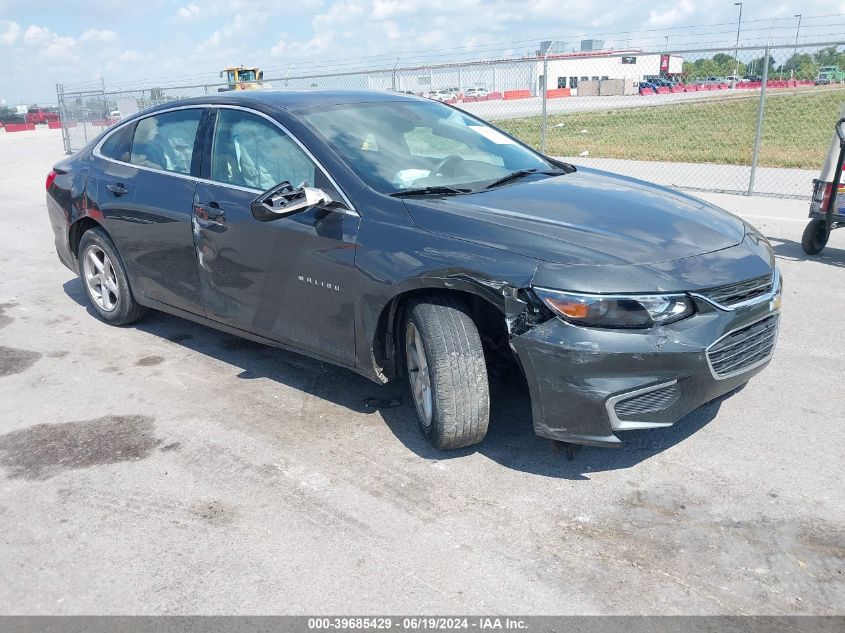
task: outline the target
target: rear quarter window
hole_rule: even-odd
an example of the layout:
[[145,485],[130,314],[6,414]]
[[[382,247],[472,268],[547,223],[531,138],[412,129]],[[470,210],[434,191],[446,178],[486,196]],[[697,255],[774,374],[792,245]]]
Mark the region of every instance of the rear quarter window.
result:
[[125,162],[129,162],[131,145],[135,124],[125,125],[110,135],[101,146],[99,152],[104,157]]

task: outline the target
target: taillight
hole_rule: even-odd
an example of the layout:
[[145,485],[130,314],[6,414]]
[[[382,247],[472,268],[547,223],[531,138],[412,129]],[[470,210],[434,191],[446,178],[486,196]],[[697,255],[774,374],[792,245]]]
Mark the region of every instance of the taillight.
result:
[[46,182],[46,190],[48,191],[50,190],[57,175],[57,173],[55,170],[51,170],[51,172],[47,175]]

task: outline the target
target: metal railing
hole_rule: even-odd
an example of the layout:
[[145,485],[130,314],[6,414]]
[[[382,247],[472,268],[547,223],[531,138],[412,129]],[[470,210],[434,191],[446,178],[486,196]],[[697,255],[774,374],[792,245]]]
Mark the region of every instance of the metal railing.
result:
[[[836,58],[843,41],[775,46],[752,46],[651,52],[634,50],[558,53],[552,46],[534,56],[454,63],[385,67],[329,73],[291,72],[261,81],[265,88],[314,88],[359,89],[407,92],[444,101],[491,122],[544,153],[579,164],[612,171],[682,189],[807,198],[824,158],[835,121],[845,101],[845,68],[823,71]],[[159,85],[147,84],[116,90],[102,83],[91,87],[56,86],[65,151],[75,152],[119,118],[161,103],[230,89],[226,84]]]

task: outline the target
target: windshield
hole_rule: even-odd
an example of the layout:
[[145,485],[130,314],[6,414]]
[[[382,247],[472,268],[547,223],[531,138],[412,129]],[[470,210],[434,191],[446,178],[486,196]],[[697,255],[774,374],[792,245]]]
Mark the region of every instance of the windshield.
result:
[[557,169],[539,155],[483,122],[439,103],[416,101],[397,102],[393,101],[318,107],[300,113],[304,120],[321,134],[352,170],[374,190],[387,194],[425,187],[451,187],[477,190],[517,170],[549,171]]
[[255,81],[255,70],[240,70],[239,73],[239,81]]

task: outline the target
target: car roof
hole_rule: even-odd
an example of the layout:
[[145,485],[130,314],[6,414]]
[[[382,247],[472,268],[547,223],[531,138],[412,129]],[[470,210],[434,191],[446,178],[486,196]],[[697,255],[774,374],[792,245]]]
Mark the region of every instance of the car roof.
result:
[[258,89],[254,90],[230,91],[165,102],[144,112],[150,113],[157,110],[196,104],[240,105],[246,107],[252,105],[270,105],[287,110],[295,110],[318,106],[395,101],[428,101],[419,97],[398,92],[365,90],[296,89]]

